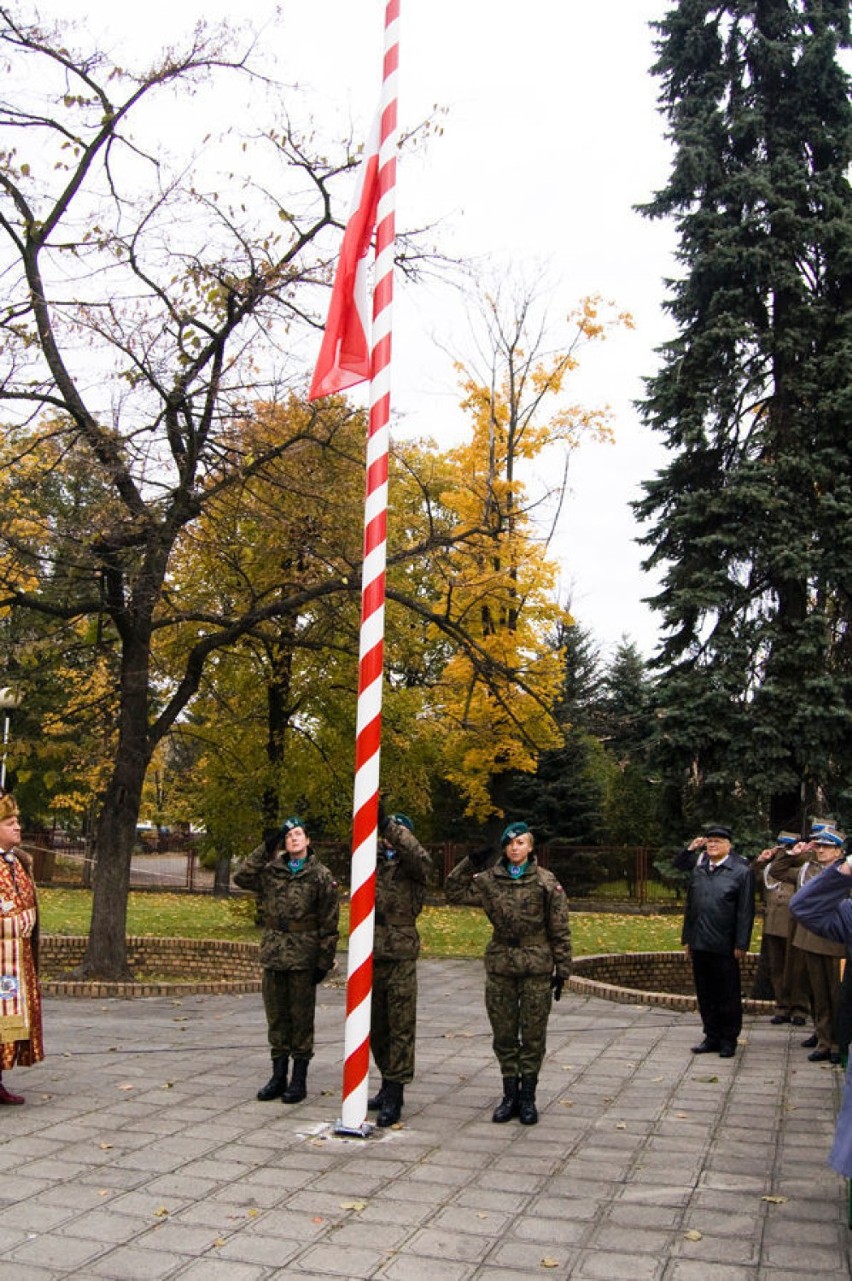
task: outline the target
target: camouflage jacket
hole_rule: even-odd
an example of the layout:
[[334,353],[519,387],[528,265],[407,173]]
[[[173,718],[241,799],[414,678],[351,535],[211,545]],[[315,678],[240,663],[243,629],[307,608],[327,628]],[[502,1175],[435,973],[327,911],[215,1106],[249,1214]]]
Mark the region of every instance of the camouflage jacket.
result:
[[288,869],[286,855],[280,850],[271,857],[262,843],[247,857],[234,874],[235,885],[256,892],[265,926],[260,945],[260,963],[265,968],[276,970],[329,970],[333,964],[339,935],[339,904],[337,883],[328,868],[317,860],[310,850],[302,869],[294,874]]
[[374,954],[375,960],[409,960],[417,957],[420,950],[420,940],[415,921],[422,909],[432,865],[430,856],[404,825],[389,820],[385,833],[386,838],[396,851],[396,859],[387,860],[379,850],[377,861]]
[[511,878],[505,858],[484,871],[476,872],[468,859],[463,859],[453,870],[447,879],[445,890],[448,903],[482,906],[492,926],[493,933],[484,953],[487,973],[504,976],[523,976],[555,973],[566,979],[571,973],[572,953],[567,899],[561,885],[551,872],[540,867],[533,856],[520,878]]

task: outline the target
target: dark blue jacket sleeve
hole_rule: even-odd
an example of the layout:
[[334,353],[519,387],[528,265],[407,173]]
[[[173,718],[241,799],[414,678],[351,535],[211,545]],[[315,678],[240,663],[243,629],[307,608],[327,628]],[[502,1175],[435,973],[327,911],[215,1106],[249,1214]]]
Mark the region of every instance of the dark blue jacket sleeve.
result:
[[745,952],[749,949],[754,920],[755,910],[754,884],[750,867],[746,866],[740,885],[735,938],[735,947]]
[[838,866],[832,866],[809,881],[792,896],[788,907],[796,920],[814,933],[837,942],[852,943],[852,903],[848,902],[852,884],[852,880],[840,872]]

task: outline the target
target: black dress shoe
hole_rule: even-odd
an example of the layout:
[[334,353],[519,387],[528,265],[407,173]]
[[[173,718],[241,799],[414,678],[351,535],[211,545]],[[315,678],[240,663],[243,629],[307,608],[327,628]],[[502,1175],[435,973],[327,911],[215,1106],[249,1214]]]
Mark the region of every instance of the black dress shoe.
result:
[[817,1034],[812,1034],[800,1043],[802,1047],[811,1049],[817,1046],[818,1042]]
[[771,1017],[770,1023],[774,1025],[789,1024],[792,1018],[788,1015],[779,1013]]
[[829,1061],[831,1057],[831,1052],[827,1049],[821,1049],[817,1048],[808,1055],[808,1060],[812,1062],[818,1062]]
[[805,1017],[799,1016],[793,1016],[791,1019],[791,1023],[795,1026],[801,1027],[805,1025],[806,1021]]
[[717,1053],[720,1049],[719,1043],[711,1041],[706,1038],[696,1046],[691,1047],[691,1053],[696,1054]]
[[736,1043],[722,1043],[719,1049],[719,1058],[730,1058],[735,1056],[736,1048]]

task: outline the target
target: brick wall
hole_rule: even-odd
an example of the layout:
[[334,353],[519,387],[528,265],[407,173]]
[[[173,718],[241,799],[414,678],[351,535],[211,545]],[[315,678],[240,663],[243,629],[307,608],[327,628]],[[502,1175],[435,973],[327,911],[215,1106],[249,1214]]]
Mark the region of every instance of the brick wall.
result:
[[[46,977],[42,982],[42,989],[49,995],[125,996],[230,992],[255,992],[260,990],[261,976],[258,944],[246,942],[166,938],[128,937],[127,942],[128,963],[132,972],[143,976],[141,981],[132,983],[110,983],[76,980],[70,975],[83,959],[87,942],[86,937],[46,935],[40,941],[40,968]],[[146,975],[172,975],[181,974],[180,982],[146,979]]]
[[[575,958],[573,973],[568,986],[576,993],[623,1003],[661,1005],[669,1008],[693,1010],[697,1008],[690,963],[683,952],[659,952],[654,953],[605,954]],[[758,955],[750,953],[741,961],[743,992],[751,991],[757,969]],[[751,1013],[767,1013],[774,1008],[772,1002],[745,998],[743,1008]]]

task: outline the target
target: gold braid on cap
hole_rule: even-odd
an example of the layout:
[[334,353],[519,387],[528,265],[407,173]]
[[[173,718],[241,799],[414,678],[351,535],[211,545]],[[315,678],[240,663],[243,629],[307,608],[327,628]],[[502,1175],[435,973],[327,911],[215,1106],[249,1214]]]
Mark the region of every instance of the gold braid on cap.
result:
[[13,795],[6,793],[0,793],[0,822],[19,815],[19,810]]

